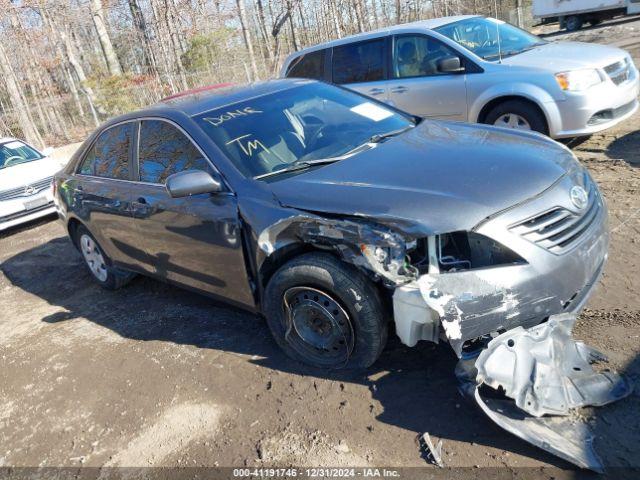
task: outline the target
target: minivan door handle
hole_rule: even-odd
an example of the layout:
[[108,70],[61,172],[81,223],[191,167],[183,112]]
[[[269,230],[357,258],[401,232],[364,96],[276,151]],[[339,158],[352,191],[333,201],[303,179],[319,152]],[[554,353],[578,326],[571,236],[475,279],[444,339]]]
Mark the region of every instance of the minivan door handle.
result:
[[397,86],[399,87],[395,87],[390,90],[393,93],[402,93],[407,91],[408,90],[406,87],[402,86]]
[[381,88],[373,88],[368,91],[368,94],[373,95],[378,95],[383,94],[385,90]]

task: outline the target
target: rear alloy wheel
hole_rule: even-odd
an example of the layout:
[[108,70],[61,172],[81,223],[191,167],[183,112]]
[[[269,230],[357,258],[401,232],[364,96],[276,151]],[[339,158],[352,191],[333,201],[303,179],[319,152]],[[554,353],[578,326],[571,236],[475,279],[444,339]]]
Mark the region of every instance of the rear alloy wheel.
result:
[[548,130],[546,120],[544,116],[537,107],[530,103],[522,100],[507,100],[494,107],[486,116],[484,123],[506,128],[528,131],[534,131],[548,135]]
[[135,277],[134,273],[121,270],[112,266],[110,259],[103,251],[91,233],[83,226],[78,226],[75,237],[77,245],[82,255],[85,264],[95,281],[104,288],[111,290],[117,289],[127,284]]
[[317,367],[334,369],[347,368],[367,368],[378,358],[386,343],[388,326],[379,294],[372,282],[354,267],[327,253],[308,253],[295,258],[276,271],[269,281],[263,297],[263,312],[276,342],[289,356],[301,362]]
[[104,282],[107,280],[108,274],[106,263],[102,254],[92,237],[86,233],[85,233],[80,236],[80,246],[81,252],[90,271],[99,282]]

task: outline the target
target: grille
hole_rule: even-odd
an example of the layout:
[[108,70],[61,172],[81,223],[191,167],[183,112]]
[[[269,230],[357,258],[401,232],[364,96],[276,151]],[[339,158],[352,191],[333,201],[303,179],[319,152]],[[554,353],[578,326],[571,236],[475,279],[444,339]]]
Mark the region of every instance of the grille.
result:
[[594,187],[590,186],[588,206],[581,212],[576,214],[562,207],[557,207],[509,227],[511,231],[536,244],[554,253],[559,254],[566,252],[579,243],[581,238],[597,218],[601,207],[597,192]]
[[609,76],[615,85],[619,85],[625,82],[629,79],[630,75],[630,69],[629,60],[625,58],[625,59],[609,65],[604,68],[605,71]]
[[[8,200],[17,198],[22,197],[27,197],[36,193],[50,186],[50,185],[54,177],[47,177],[47,178],[22,186],[0,192],[0,200]],[[33,192],[29,194],[26,193],[26,190],[29,186],[33,188]]]

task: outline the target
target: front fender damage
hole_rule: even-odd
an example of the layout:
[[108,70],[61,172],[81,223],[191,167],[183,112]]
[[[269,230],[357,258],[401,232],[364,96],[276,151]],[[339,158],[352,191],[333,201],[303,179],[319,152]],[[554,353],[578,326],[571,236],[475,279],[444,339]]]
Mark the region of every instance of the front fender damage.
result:
[[405,263],[407,239],[392,229],[382,225],[358,219],[332,218],[308,213],[282,219],[260,233],[258,240],[259,247],[267,256],[291,243],[307,244],[337,252],[343,260],[360,268],[377,279],[381,279],[389,287],[413,281],[418,276],[411,266]]
[[[608,371],[596,372],[591,364],[605,360],[603,355],[572,338],[571,331],[576,319],[575,314],[552,315],[547,306],[558,299],[543,296],[542,292],[517,292],[510,287],[508,277],[500,272],[464,271],[439,275],[433,235],[428,249],[429,273],[420,275],[416,268],[407,261],[407,244],[414,240],[410,234],[400,233],[399,225],[373,222],[358,218],[332,218],[307,212],[277,221],[258,235],[258,245],[265,258],[290,244],[308,244],[338,253],[343,260],[354,265],[393,290],[393,307],[397,334],[405,345],[413,346],[420,340],[436,341],[443,336],[461,359],[456,370],[462,393],[477,404],[490,419],[507,431],[547,451],[581,467],[601,472],[603,467],[593,444],[594,434],[575,410],[581,407],[605,405],[629,395],[632,387],[623,377]],[[464,342],[489,335],[495,336],[477,357],[470,358],[463,351]],[[522,312],[533,312],[530,323],[523,317]],[[540,317],[549,320],[539,325]]]
[[[606,360],[604,355],[572,338],[571,332],[577,317],[573,314],[562,314],[549,317],[547,322],[528,329],[520,327],[506,332],[493,339],[477,358],[461,360],[456,370],[463,394],[476,402],[487,416],[505,430],[547,451],[579,466],[603,472],[603,466],[593,445],[594,436],[589,426],[576,412],[577,407],[602,406],[628,396],[632,390],[631,384],[623,377],[608,370],[595,371],[592,364]],[[503,398],[496,398],[495,390],[505,393]],[[487,396],[486,387],[490,387],[494,393]]]

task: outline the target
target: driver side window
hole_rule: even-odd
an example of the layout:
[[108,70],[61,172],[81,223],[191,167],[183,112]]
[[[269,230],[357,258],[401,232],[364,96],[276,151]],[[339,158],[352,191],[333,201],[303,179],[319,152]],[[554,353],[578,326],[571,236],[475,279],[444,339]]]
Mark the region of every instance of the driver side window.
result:
[[211,173],[208,162],[197,147],[179,129],[167,122],[159,120],[143,120],[140,127],[138,160],[140,181],[155,184],[165,184],[166,180],[170,175],[186,170],[202,170]]
[[439,68],[439,62],[444,59],[450,57],[459,57],[457,52],[437,39],[424,35],[407,35],[395,37],[393,53],[393,74],[394,78],[404,78],[426,76],[443,75],[452,74],[449,72],[442,72]]

